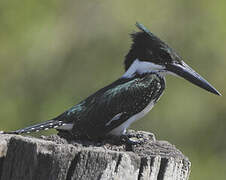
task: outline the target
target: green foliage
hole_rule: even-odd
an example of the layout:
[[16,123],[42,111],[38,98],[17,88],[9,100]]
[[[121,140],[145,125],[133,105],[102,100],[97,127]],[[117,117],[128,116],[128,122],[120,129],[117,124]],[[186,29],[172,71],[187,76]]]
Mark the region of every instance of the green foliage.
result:
[[0,109],[1,129],[12,130],[46,120],[56,116],[92,93],[116,79],[123,74],[123,59],[129,48],[130,44],[129,33],[137,30],[134,25],[136,21],[142,23],[171,46],[183,57],[185,62],[192,67],[214,85],[223,95],[222,97],[218,97],[203,90],[181,79],[171,77],[167,77],[167,88],[165,93],[154,109],[150,112],[148,116],[135,123],[132,127],[136,129],[141,129],[154,132],[158,139],[165,139],[178,146],[192,161],[192,168],[191,179],[225,179],[226,175],[223,171],[226,155],[226,144],[224,140],[226,125],[226,100],[224,96],[225,82],[226,32],[226,2],[222,0],[217,1],[203,0],[178,1],[174,0],[169,1],[127,0],[102,1],[98,0],[90,1],[56,1],[32,0],[11,1],[1,0],[0,5],[0,83],[1,94]]

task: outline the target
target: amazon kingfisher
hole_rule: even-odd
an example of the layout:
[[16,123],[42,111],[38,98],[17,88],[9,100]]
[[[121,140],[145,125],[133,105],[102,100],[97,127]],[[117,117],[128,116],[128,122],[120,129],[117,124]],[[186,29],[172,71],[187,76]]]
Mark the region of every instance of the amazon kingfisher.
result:
[[77,137],[84,137],[92,140],[107,136],[108,135],[120,136],[126,134],[126,129],[135,121],[146,115],[158,101],[163,93],[165,88],[165,76],[169,74],[181,77],[206,90],[217,95],[221,95],[215,88],[185,63],[179,55],[171,48],[152,33],[143,25],[139,23],[135,24],[140,31],[132,34],[132,44],[130,49],[124,60],[125,72],[121,77],[112,83],[94,93],[76,105],[72,107],[58,116],[42,123],[14,131],[8,132],[1,132],[5,134],[7,133],[18,134],[36,132],[42,130],[46,130],[51,128],[55,128],[59,131],[67,132]]

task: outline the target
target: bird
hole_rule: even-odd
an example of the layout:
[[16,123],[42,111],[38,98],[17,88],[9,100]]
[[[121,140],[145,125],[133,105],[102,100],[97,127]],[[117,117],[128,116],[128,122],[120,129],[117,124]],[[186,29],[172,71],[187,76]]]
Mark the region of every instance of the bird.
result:
[[82,137],[93,140],[108,136],[114,136],[119,137],[125,135],[129,126],[135,121],[145,116],[159,100],[165,90],[166,84],[165,76],[169,74],[180,77],[214,94],[221,96],[221,94],[206,80],[185,63],[181,57],[170,47],[156,36],[143,25],[137,22],[136,27],[140,30],[131,34],[132,43],[130,48],[124,59],[124,64],[125,72],[116,80],[110,84],[104,87],[56,117],[50,120],[24,128],[8,132],[2,132],[2,134],[21,134],[35,132],[53,128],[61,132],[66,132],[76,137]]

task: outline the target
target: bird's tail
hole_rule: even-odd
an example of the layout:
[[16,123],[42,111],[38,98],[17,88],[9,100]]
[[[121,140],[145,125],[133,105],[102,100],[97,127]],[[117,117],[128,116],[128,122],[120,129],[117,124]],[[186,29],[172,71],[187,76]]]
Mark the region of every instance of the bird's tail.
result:
[[26,134],[33,132],[37,132],[43,130],[47,130],[53,128],[59,128],[57,127],[68,125],[62,121],[57,120],[53,119],[54,120],[50,120],[39,124],[34,125],[24,128],[13,131],[5,132],[4,131],[0,131],[0,134],[21,134],[28,133]]

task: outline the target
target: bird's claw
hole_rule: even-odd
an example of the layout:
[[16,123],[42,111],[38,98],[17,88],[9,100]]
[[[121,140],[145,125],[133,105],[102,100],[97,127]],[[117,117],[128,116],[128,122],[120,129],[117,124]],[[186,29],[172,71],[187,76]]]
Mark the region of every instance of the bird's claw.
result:
[[122,134],[121,139],[122,142],[127,144],[128,145],[140,145],[144,143],[145,142],[140,139],[130,135],[123,135]]

